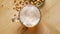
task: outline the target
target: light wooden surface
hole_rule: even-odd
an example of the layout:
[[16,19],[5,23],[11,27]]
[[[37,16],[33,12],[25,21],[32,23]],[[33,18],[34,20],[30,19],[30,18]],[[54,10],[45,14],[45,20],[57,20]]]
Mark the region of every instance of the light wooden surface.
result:
[[[42,16],[41,21],[38,25],[38,26],[30,29],[26,32],[24,33],[27,34],[36,34],[34,33],[39,34],[60,34],[60,0],[45,0],[45,5],[40,9],[41,11]],[[20,23],[12,22],[11,19],[12,18],[14,13],[16,13],[15,9],[14,11],[13,8],[14,3],[12,2],[15,0],[0,0],[0,34],[23,34],[21,33],[22,25]]]

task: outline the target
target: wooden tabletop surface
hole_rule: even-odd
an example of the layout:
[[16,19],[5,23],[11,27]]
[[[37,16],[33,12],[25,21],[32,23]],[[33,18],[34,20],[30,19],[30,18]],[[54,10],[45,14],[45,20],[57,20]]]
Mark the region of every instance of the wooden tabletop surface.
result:
[[[42,17],[41,16],[41,21],[40,22],[36,27],[30,28],[25,32],[23,33],[26,34],[60,34],[60,0],[45,0],[45,2],[44,6],[40,9]],[[17,13],[16,10],[13,10],[14,4],[14,0],[0,0],[0,34],[24,34],[20,32],[22,32],[23,25],[22,27],[21,23],[17,22],[12,22],[13,14]]]

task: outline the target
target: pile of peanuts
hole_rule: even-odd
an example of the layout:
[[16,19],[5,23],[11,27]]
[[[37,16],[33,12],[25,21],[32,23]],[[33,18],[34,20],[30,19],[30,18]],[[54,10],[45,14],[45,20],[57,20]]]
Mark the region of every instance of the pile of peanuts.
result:
[[14,0],[14,8],[12,8],[18,11],[19,11],[26,5],[31,4],[37,7],[39,7],[42,1],[43,2],[45,0]]

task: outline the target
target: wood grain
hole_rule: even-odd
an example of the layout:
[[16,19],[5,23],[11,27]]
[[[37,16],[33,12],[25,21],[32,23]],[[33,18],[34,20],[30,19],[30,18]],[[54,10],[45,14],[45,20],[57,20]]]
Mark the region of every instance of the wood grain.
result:
[[[59,3],[60,0],[45,0],[45,2],[44,6],[40,9],[41,13],[42,16],[41,21],[36,27],[30,28],[25,32],[23,33],[26,34],[60,34],[60,1]],[[17,13],[16,10],[13,10],[14,2],[14,0],[0,0],[0,34],[22,34],[21,31],[23,27],[21,24],[22,23],[17,22],[19,23],[15,22],[12,22],[11,20],[13,16],[13,14]]]

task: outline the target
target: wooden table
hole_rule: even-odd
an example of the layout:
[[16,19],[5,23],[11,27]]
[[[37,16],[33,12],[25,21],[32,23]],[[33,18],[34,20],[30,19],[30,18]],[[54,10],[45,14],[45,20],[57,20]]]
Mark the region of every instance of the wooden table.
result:
[[[60,0],[45,0],[45,5],[40,9],[42,17],[40,22],[36,27],[30,28],[25,32],[23,33],[26,34],[60,34]],[[22,27],[21,23],[17,22],[19,23],[15,22],[12,22],[11,20],[13,16],[13,14],[17,13],[16,10],[13,10],[14,2],[13,4],[14,0],[0,0],[0,34],[23,34],[21,33],[23,25]]]

